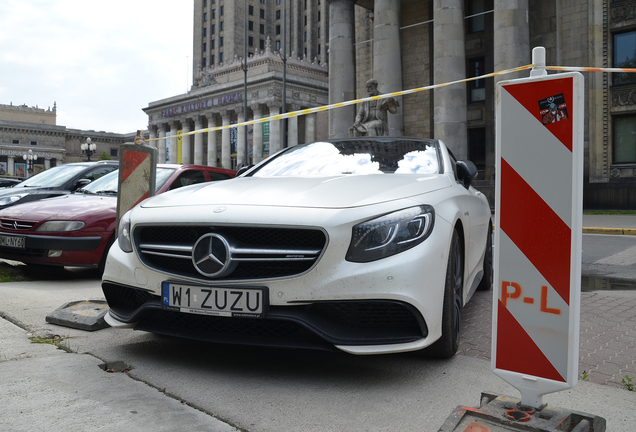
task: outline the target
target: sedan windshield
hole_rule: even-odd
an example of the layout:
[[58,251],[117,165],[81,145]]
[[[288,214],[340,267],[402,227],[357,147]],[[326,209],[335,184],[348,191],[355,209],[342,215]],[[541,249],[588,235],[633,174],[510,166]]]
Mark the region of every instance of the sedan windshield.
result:
[[435,174],[440,172],[440,160],[437,146],[434,141],[387,138],[386,140],[344,140],[332,142],[320,142],[292,147],[273,158],[249,175],[256,177],[281,176],[332,176],[354,174]]
[[87,165],[61,165],[45,170],[15,186],[15,188],[22,187],[57,187],[61,186],[78,174],[87,169]]
[[[78,193],[92,194],[115,195],[117,194],[119,182],[119,175],[118,170],[115,170],[90,183],[86,186],[76,191]],[[174,168],[166,168],[158,167],[156,175],[156,186],[155,191],[162,187],[163,185],[169,178],[175,170]]]

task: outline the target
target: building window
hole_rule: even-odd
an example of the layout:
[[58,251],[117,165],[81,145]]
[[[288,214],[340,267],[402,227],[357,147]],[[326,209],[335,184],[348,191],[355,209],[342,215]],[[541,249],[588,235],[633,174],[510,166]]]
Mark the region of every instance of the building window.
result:
[[304,26],[307,26],[307,17],[305,14],[304,19]]
[[265,26],[264,24],[260,24],[260,33],[263,34],[265,33]]
[[249,15],[253,15],[254,8],[251,4],[249,7],[248,5],[248,13]]
[[486,168],[486,134],[485,128],[474,128],[472,129],[468,129],[468,157],[475,165],[479,171],[484,171]]
[[224,59],[224,54],[222,51],[220,54],[220,63],[223,63]]
[[224,15],[224,5],[221,5],[220,8],[220,15]]
[[253,45],[253,38],[254,37],[250,36],[248,38],[248,46],[252,47]]
[[212,39],[211,42],[211,49],[215,49],[215,39]]
[[215,24],[212,24],[211,27],[211,34],[215,34]]
[[216,18],[216,9],[212,9],[211,14],[211,18],[214,19]]
[[264,50],[265,48],[265,40],[261,39],[260,38],[259,44],[259,48],[260,50]]
[[319,27],[318,30],[317,34],[319,39],[320,37],[321,39],[321,27]]
[[265,4],[265,0],[260,0],[260,3]]
[[220,31],[223,31],[224,29],[224,21],[221,21],[220,24]]
[[220,47],[224,46],[224,38],[222,35],[219,39],[220,41],[219,46],[220,44]]
[[626,163],[636,163],[636,115],[613,116],[613,163],[617,164]]
[[[481,80],[469,81],[468,86],[469,95],[468,93],[469,102],[481,102],[485,100],[486,93],[485,86],[485,79],[479,79]],[[468,77],[475,77],[483,75],[485,74],[484,65],[484,57],[478,57],[480,58],[468,59]]]
[[248,21],[248,30],[253,31],[253,25],[254,25],[253,21]]
[[[636,67],[636,31],[632,31],[630,32],[615,34],[613,38],[614,43],[613,50],[613,67],[624,68],[632,68]],[[613,84],[623,84],[636,82],[636,75],[632,73],[622,73],[613,73],[612,76]]]
[[19,144],[19,140],[15,139],[13,139],[12,142],[12,144]]
[[35,146],[37,145],[37,141],[32,141],[31,140],[30,145]]
[[280,40],[276,40],[275,43],[276,51],[280,51],[281,47],[281,42]]
[[317,50],[318,55],[322,54],[321,53],[321,45],[319,44],[318,43]]
[[204,27],[203,30],[203,37],[207,37],[207,27]]
[[317,13],[317,21],[320,22],[321,20],[321,14],[320,9]]
[[211,60],[210,65],[213,66],[215,62],[215,55],[211,55]]
[[260,9],[260,17],[261,19],[265,19],[265,11],[264,9]]
[[206,57],[203,57],[202,60],[202,66],[203,68],[207,67],[207,61]]
[[485,16],[482,12],[486,12],[485,4],[485,0],[468,0],[467,5],[467,27],[468,33],[472,33],[481,32],[485,30]]
[[203,2],[203,6],[204,8],[207,7],[207,0],[204,0]]
[[118,157],[118,149],[116,148],[111,148],[110,151],[110,156],[113,157]]
[[203,46],[202,50],[204,54],[207,50],[207,46],[206,42],[203,42]]
[[281,12],[280,10],[276,10],[276,20],[282,19],[281,18]]
[[304,36],[304,40],[306,43],[307,39],[307,33],[305,30],[304,34],[303,38]]
[[276,4],[279,5],[281,4],[281,0],[276,0]]
[[280,25],[276,25],[275,33],[276,35],[280,35],[281,31],[281,27]]
[[206,22],[207,22],[207,13],[204,13],[203,16],[203,21]]

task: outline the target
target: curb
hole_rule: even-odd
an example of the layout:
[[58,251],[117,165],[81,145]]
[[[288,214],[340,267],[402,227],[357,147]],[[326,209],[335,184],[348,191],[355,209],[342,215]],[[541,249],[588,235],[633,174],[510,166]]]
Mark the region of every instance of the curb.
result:
[[592,227],[584,227],[582,230],[583,233],[588,234],[600,234],[621,235],[636,235],[636,229],[632,228],[614,228]]

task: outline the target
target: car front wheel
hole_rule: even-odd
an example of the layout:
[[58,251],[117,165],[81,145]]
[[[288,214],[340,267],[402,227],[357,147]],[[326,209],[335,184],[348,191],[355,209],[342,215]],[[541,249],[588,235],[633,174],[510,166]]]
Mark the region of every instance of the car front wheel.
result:
[[461,317],[463,305],[463,248],[458,232],[454,231],[452,237],[446,275],[444,294],[442,324],[442,337],[426,350],[426,354],[432,357],[443,358],[450,358],[457,352],[460,337]]

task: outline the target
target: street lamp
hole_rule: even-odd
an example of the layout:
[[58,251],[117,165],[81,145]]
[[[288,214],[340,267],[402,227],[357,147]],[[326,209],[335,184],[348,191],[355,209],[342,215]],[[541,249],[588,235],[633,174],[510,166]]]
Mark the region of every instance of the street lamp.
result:
[[92,138],[88,137],[85,143],[81,144],[80,148],[81,148],[82,153],[86,154],[87,158],[87,161],[91,161],[90,160],[91,155],[95,153],[96,148],[96,144],[91,142],[93,141],[90,139]]
[[28,152],[23,155],[23,159],[27,164],[27,171],[28,175],[26,176],[30,176],[33,173],[34,161],[37,160],[37,155],[33,153],[34,152],[30,149],[29,148]]

